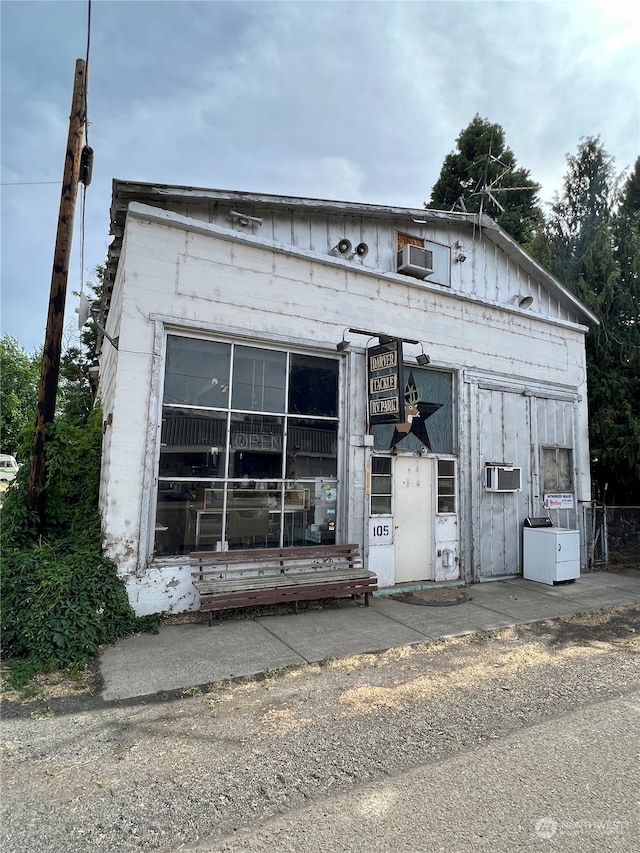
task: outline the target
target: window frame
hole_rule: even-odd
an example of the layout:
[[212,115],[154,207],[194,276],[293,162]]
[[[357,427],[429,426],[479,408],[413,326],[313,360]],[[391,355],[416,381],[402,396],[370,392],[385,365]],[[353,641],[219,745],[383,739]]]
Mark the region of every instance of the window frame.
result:
[[[340,502],[335,497],[340,488],[340,466],[344,464],[339,438],[343,410],[342,389],[344,379],[341,359],[332,353],[324,351],[314,351],[281,343],[265,344],[241,338],[222,338],[203,335],[194,330],[185,330],[165,327],[163,353],[159,375],[157,446],[155,456],[153,497],[150,503],[150,530],[149,553],[153,560],[177,560],[198,546],[185,540],[183,544],[164,553],[159,551],[156,533],[160,529],[158,525],[158,500],[161,483],[175,482],[194,485],[207,489],[222,489],[224,496],[223,506],[226,512],[228,495],[247,479],[232,475],[231,455],[233,451],[231,432],[233,419],[238,416],[258,417],[262,416],[283,420],[283,444],[279,477],[268,477],[268,484],[277,484],[282,493],[279,538],[279,547],[286,547],[286,496],[292,487],[311,489],[311,494],[321,488],[325,494],[322,507],[316,503],[304,508],[325,513],[334,519],[328,526],[337,536]],[[204,409],[214,416],[221,415],[226,424],[224,458],[224,469],[215,475],[193,476],[160,475],[162,448],[161,437],[161,425],[166,409],[188,413],[193,410]],[[206,406],[164,401],[164,384],[171,337],[229,346],[229,391],[223,405]],[[273,353],[283,354],[285,358],[285,382],[283,410],[276,413],[233,408],[233,375],[236,348],[248,348]],[[323,446],[323,459],[335,458],[334,471],[331,475],[303,476],[297,479],[291,477],[287,452],[288,425],[301,421],[332,424],[334,428],[327,430],[333,444],[332,452],[328,456]],[[290,382],[295,356],[323,361],[329,376],[335,371],[335,415],[304,414],[290,410]],[[332,395],[331,384],[325,381],[324,385]],[[325,510],[325,504],[334,508]],[[332,362],[330,369],[326,362]]]
[[[393,515],[393,487],[394,473],[393,460],[391,456],[381,455],[372,455],[370,461],[369,516],[371,517],[386,516]],[[373,498],[388,498],[389,510],[381,511],[374,511],[373,506]],[[388,491],[382,492],[374,491],[374,478],[388,478]],[[383,462],[388,463],[388,472],[373,471],[374,462]]]
[[[540,460],[541,464],[542,494],[559,494],[563,493],[567,494],[575,492],[574,448],[566,445],[543,445],[541,447]],[[555,457],[555,464],[556,482],[554,488],[547,488],[546,479],[546,468],[545,455],[548,453],[554,453]],[[568,455],[566,469],[569,481],[566,487],[560,481],[560,474],[561,470],[560,461],[560,454],[564,452]]]
[[[442,515],[453,516],[457,515],[458,510],[459,488],[457,474],[458,472],[457,459],[452,457],[438,457],[436,468],[436,515]],[[448,493],[441,491],[441,481],[446,480],[453,480],[453,491]],[[440,499],[453,499],[453,510],[444,510],[440,509]],[[452,473],[441,474],[441,465],[450,463],[453,469]]]

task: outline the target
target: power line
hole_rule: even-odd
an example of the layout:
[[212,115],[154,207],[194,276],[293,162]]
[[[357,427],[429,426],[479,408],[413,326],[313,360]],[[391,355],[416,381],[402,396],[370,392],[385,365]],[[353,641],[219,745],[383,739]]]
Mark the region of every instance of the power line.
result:
[[12,182],[4,182],[0,183],[0,186],[14,186],[37,185],[51,185],[55,184],[60,185],[61,181],[34,181]]

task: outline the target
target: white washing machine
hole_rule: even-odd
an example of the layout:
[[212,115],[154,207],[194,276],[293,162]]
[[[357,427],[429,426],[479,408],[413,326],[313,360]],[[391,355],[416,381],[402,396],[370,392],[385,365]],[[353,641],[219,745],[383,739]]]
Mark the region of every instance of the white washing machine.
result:
[[526,520],[523,532],[523,578],[551,585],[558,582],[574,580],[580,578],[580,531],[553,527],[550,519],[540,519],[532,518]]

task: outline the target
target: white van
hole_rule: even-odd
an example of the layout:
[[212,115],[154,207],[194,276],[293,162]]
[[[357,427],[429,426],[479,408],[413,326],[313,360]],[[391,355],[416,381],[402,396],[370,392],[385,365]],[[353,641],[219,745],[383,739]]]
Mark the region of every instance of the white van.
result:
[[0,481],[4,481],[8,482],[14,479],[18,470],[18,464],[14,456],[7,454],[0,454]]

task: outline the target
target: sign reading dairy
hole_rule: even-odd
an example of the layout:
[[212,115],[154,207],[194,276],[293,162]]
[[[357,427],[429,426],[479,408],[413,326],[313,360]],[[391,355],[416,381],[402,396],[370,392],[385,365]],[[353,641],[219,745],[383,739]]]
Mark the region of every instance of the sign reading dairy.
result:
[[368,407],[369,421],[371,425],[379,424],[400,423],[404,418],[404,402],[401,397],[404,387],[402,367],[402,341],[398,339],[392,339],[368,349]]

